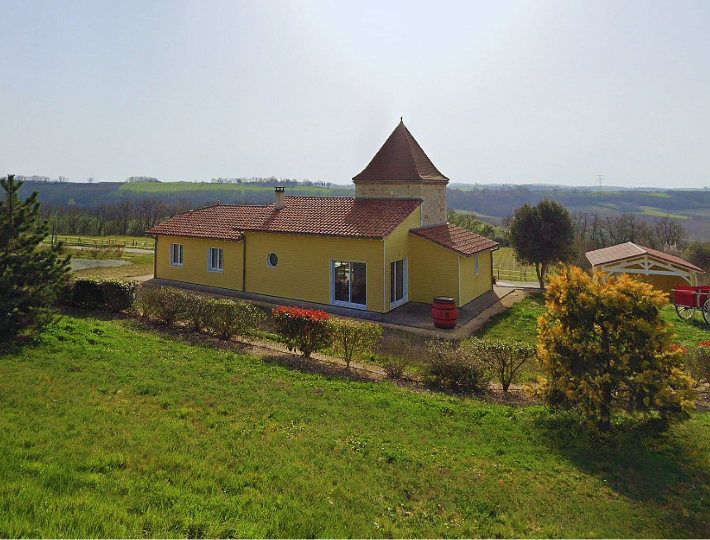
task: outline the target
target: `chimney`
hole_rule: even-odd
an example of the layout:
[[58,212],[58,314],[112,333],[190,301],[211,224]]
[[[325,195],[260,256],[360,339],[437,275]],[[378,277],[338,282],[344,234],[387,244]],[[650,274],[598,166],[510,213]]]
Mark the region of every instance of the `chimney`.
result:
[[283,187],[275,187],[275,209],[280,210],[284,208],[284,204],[285,194],[284,192],[285,188]]

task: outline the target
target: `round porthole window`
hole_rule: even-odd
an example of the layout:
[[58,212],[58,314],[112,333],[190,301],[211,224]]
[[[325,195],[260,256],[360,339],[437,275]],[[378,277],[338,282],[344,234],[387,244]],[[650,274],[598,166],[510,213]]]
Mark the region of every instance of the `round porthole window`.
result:
[[267,265],[272,268],[275,268],[278,264],[278,257],[276,254],[272,252],[267,255]]

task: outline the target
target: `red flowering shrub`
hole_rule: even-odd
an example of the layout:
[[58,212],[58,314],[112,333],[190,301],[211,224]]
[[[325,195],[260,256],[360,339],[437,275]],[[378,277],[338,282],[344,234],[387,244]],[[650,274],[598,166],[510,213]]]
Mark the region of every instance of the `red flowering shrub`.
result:
[[305,357],[310,357],[311,353],[330,344],[331,337],[327,321],[331,317],[325,312],[320,310],[306,309],[298,307],[280,306],[272,310],[274,324],[277,331],[286,341],[290,350],[299,349]]
[[669,346],[671,351],[680,351],[683,355],[687,354],[688,350],[684,347],[680,345],[674,343]]

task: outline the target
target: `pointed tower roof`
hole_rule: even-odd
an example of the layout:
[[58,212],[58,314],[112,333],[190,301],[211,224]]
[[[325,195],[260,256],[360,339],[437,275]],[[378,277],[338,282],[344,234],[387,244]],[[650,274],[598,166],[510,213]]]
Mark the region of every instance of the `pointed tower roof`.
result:
[[359,174],[352,178],[354,182],[380,181],[393,182],[439,182],[448,183],[449,179],[439,172],[403,123],[401,120],[399,124],[395,129],[365,169]]

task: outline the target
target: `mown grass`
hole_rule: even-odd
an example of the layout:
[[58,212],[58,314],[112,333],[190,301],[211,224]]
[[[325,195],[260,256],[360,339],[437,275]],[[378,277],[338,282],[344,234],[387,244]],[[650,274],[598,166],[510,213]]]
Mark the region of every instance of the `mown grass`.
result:
[[[545,311],[543,293],[536,293],[511,306],[508,310],[494,316],[485,324],[477,335],[484,338],[512,341],[523,341],[534,345],[537,340],[537,320]],[[699,312],[689,321],[684,321],[678,317],[673,306],[669,305],[662,309],[661,314],[662,319],[671,324],[676,334],[676,343],[685,347],[694,346],[699,341],[707,341],[710,337],[710,327],[703,320]]]
[[514,304],[506,310],[490,318],[478,332],[477,337],[507,341],[520,341],[535,345],[537,341],[537,320],[545,311],[544,302],[544,293],[535,293]]
[[131,322],[67,316],[44,332],[38,341],[0,356],[0,537],[236,537],[707,537],[710,493],[710,414],[698,414],[663,437],[643,437],[634,431],[611,446],[586,436],[575,418],[552,415],[541,407],[515,408],[399,388],[392,383],[372,384],[289,371],[277,364],[214,348],[171,340],[133,327]]

